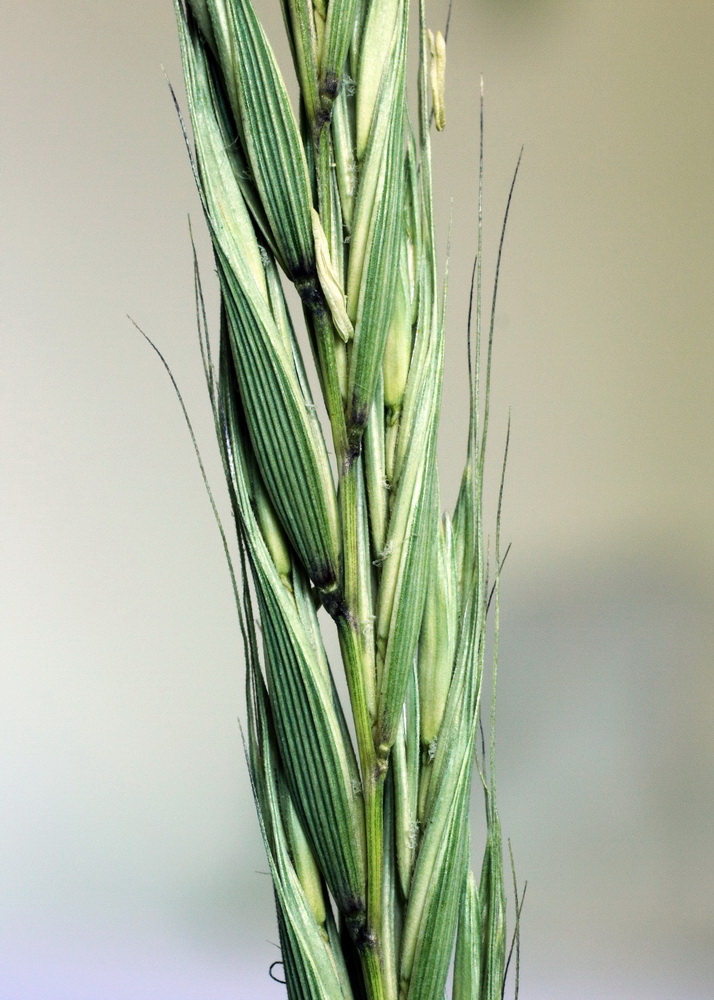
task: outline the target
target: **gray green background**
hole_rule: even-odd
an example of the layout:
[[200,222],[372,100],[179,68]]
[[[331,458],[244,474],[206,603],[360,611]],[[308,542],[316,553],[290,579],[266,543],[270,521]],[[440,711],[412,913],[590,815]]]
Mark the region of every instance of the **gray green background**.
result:
[[[525,151],[506,248],[497,331],[492,486],[510,407],[514,421],[503,534],[514,543],[503,585],[498,754],[502,820],[528,888],[524,918],[522,994],[526,1000],[710,998],[714,968],[714,750],[712,457],[714,145],[714,12],[709,1],[455,0],[447,70],[447,129],[434,145],[442,244],[453,198],[453,249],[442,450],[446,500],[454,498],[464,441],[466,293],[473,245],[479,73],[486,79],[486,276],[492,268],[507,188],[521,143]],[[213,289],[197,202],[162,69],[178,86],[180,75],[171,4],[118,0],[3,2],[0,71],[1,217],[0,494],[0,997],[4,1000],[199,1000],[283,996],[266,971],[278,955],[269,884],[243,765],[238,725],[242,679],[239,635],[221,549],[178,407],[158,362],[124,316],[130,313],[162,346],[186,395],[215,483],[220,487],[194,332],[187,214],[194,216]],[[274,38],[282,33],[277,0],[259,0]],[[444,9],[432,6],[431,24],[443,24]]]

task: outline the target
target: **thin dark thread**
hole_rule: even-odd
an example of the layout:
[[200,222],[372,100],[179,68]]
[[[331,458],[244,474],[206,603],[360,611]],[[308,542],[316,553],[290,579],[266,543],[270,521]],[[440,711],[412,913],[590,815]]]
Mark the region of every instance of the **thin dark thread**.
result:
[[[509,543],[498,568],[498,574],[499,576],[504,566],[509,553],[512,547],[512,543]],[[487,602],[486,609],[486,613],[488,614],[495,591],[496,587],[496,582],[494,582],[491,588]]]
[[269,975],[271,979],[277,983],[285,985],[287,980],[278,978],[274,973],[273,970],[276,966],[282,966],[284,971],[284,964],[282,960],[277,960],[270,964],[269,971]]
[[523,155],[523,147],[521,147],[509,190],[500,234],[492,297],[488,337],[484,412],[481,445],[480,463],[483,470],[490,405],[490,391],[495,322],[500,272],[506,233],[512,199]]
[[155,343],[129,315],[129,320],[158,356],[170,379],[184,417],[191,439],[202,479],[220,535],[231,581],[233,593],[236,604],[240,609],[240,599],[238,585],[227,537],[218,509],[202,457],[194,429],[184,400],[174,375],[164,355]]
[[508,955],[505,965],[502,983],[502,998],[504,997],[508,972],[515,948],[516,959],[514,993],[514,1000],[518,1000],[519,992],[520,962],[520,921],[526,894],[528,882],[524,882],[523,891],[519,900],[515,866],[511,841],[509,837],[508,844],[512,875],[516,914],[515,924]]
[[[479,257],[478,250],[474,256],[472,268],[467,319],[467,340],[468,370],[470,397],[473,398],[474,390],[474,378],[472,352],[472,322],[475,286],[476,274]],[[473,422],[473,408],[471,408],[469,434],[471,437],[471,426]]]
[[445,42],[448,41],[448,37],[449,33],[452,14],[453,6],[453,0],[449,0],[448,10],[447,15],[446,23],[444,33],[444,38]]

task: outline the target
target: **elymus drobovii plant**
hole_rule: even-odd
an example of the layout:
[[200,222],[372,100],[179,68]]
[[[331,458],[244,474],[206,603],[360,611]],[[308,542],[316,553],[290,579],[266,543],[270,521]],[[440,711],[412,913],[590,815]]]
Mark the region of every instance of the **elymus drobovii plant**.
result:
[[[453,1000],[501,1000],[506,966],[505,902],[501,834],[494,796],[492,758],[482,747],[479,719],[489,593],[482,496],[490,350],[483,404],[479,406],[481,184],[474,349],[470,349],[471,397],[466,465],[454,515],[442,514],[435,459],[443,363],[445,283],[437,271],[431,185],[430,130],[443,128],[444,37],[427,32],[423,5],[419,11],[418,120],[412,127],[407,103],[409,0],[282,0],[299,92],[297,115],[251,0],[175,0],[193,139],[192,161],[213,245],[221,295],[220,349],[215,364],[199,309],[205,367],[241,554],[240,610],[247,664],[249,768],[274,887],[285,981],[290,1000],[441,1000],[453,962]],[[473,875],[469,812],[474,767],[485,792],[485,847],[479,873]],[[311,358],[304,357],[284,291],[290,282],[296,290]],[[342,664],[329,663],[322,634],[336,628]],[[327,419],[322,426],[308,374],[313,369]],[[337,696],[337,675],[345,677],[349,705]],[[499,558],[497,542],[492,575],[497,585]]]

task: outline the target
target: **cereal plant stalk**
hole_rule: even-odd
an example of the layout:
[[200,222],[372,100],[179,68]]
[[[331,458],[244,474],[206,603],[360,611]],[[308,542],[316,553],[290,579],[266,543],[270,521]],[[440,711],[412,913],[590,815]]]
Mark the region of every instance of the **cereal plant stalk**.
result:
[[[214,250],[220,288],[220,348],[215,363],[197,280],[199,327],[210,398],[235,523],[241,572],[234,574],[247,666],[247,759],[273,882],[285,978],[290,1000],[442,1000],[453,961],[453,1000],[495,1000],[503,995],[506,966],[505,900],[500,825],[495,799],[494,752],[480,754],[480,710],[490,587],[495,585],[497,630],[500,502],[494,580],[488,581],[482,501],[494,314],[488,327],[485,393],[481,394],[481,179],[475,290],[475,345],[468,344],[471,385],[467,457],[454,514],[441,513],[436,447],[443,367],[446,281],[440,282],[434,236],[430,130],[444,128],[445,38],[427,30],[424,0],[419,0],[418,114],[415,131],[408,118],[410,0],[281,0],[300,98],[296,117],[282,75],[251,0],[175,0],[192,134],[191,160]],[[485,790],[485,846],[480,878],[471,870],[470,791],[475,767]],[[291,316],[284,290],[290,282],[300,297],[302,316]],[[342,665],[329,663],[325,638],[336,631]],[[342,705],[334,680],[343,670],[350,703]],[[321,394],[327,424],[319,421],[312,384]],[[304,325],[310,356],[305,358],[296,329]]]

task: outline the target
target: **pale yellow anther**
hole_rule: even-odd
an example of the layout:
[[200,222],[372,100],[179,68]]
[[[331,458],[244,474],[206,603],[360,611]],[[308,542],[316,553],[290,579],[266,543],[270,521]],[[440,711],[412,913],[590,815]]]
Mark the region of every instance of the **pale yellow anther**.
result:
[[430,64],[430,82],[435,125],[438,132],[445,128],[445,105],[444,101],[445,85],[446,44],[443,34],[438,30],[435,35],[429,30],[428,35],[431,59]]
[[318,277],[328,305],[336,330],[345,343],[351,339],[354,333],[353,325],[348,315],[345,294],[334,267],[330,253],[327,239],[318,213],[312,208],[311,213]]

